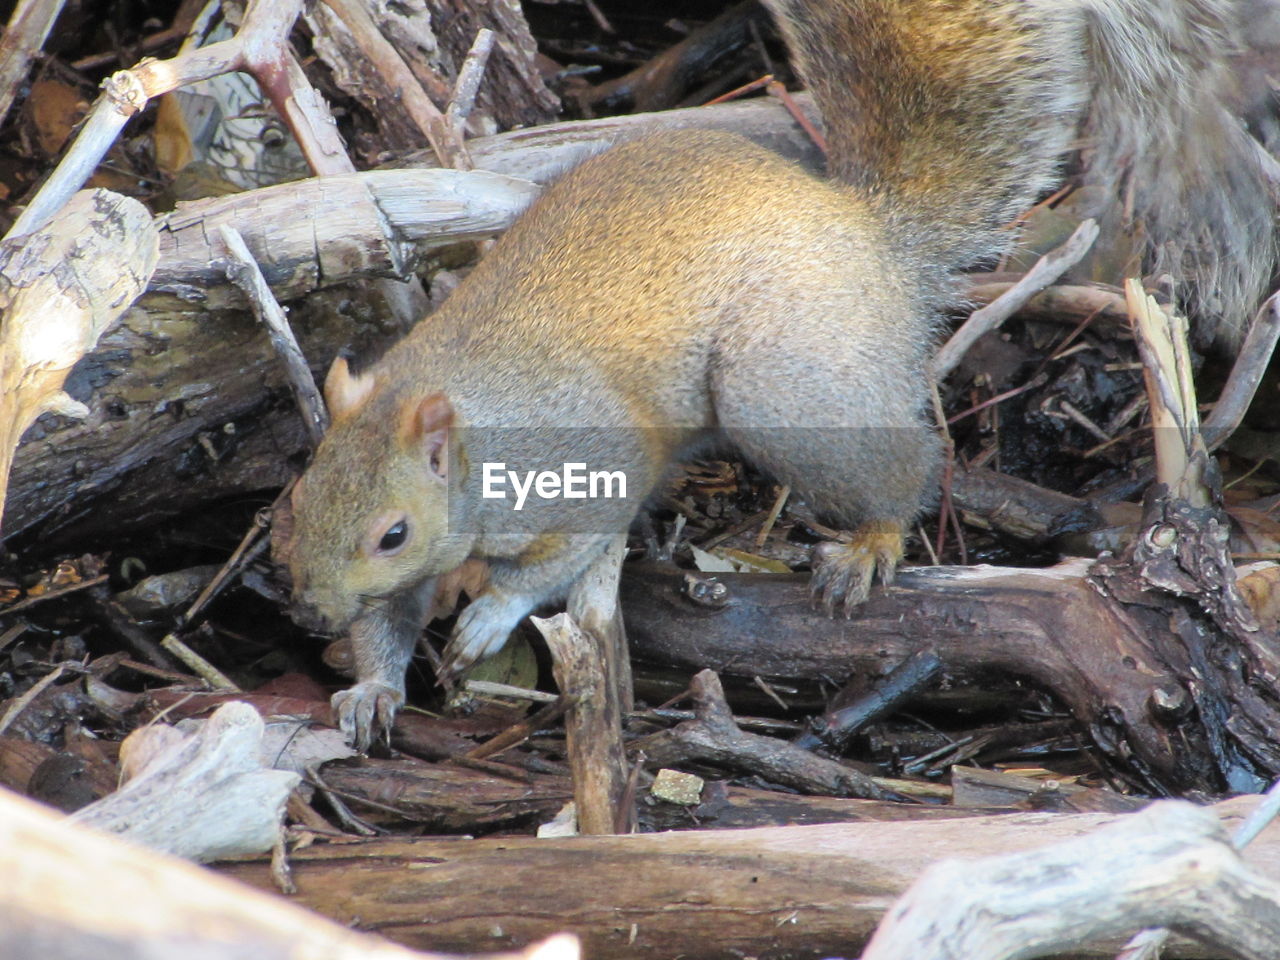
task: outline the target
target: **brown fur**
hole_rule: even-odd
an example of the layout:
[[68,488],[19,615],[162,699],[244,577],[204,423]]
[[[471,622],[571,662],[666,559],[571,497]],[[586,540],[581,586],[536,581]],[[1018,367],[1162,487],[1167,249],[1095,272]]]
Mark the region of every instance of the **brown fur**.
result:
[[[660,482],[672,460],[721,435],[819,509],[856,532],[852,545],[824,551],[814,587],[832,609],[865,598],[875,571],[887,582],[902,553],[902,531],[932,494],[940,446],[925,416],[929,358],[938,306],[951,298],[954,268],[1008,244],[1003,225],[1049,183],[1086,98],[1087,6],[1125,14],[1134,0],[769,0],[827,117],[835,179],[821,180],[735,135],[692,131],[637,140],[587,161],[544,194],[439,310],[360,378],[338,361],[326,387],[340,409],[306,476],[290,558],[300,616],[354,635],[360,683],[334,700],[343,727],[363,744],[403,700],[403,675],[437,578],[474,557],[489,563],[489,582],[459,619],[448,662],[461,666],[496,649],[526,612],[559,597],[613,536],[626,530],[642,498]],[[573,462],[626,473],[629,499],[552,500],[525,514],[479,495],[483,465]]]

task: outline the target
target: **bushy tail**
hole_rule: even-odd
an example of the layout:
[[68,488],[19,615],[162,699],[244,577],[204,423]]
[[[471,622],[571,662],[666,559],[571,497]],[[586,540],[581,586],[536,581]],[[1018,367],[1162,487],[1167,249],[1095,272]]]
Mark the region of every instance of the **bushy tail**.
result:
[[1093,94],[1084,134],[1089,147],[1086,181],[1100,187],[1097,214],[1105,230],[1127,230],[1146,240],[1149,272],[1172,274],[1186,308],[1196,319],[1197,338],[1203,346],[1214,340],[1228,349],[1237,345],[1260,299],[1268,292],[1277,255],[1276,162],[1249,133],[1235,110],[1238,72],[1234,58],[1244,44],[1242,19],[1249,5],[1236,0],[1094,0],[1089,5]]
[[1014,238],[1005,227],[1057,181],[1062,156],[1084,133],[1089,182],[1101,188],[1099,208],[1090,212],[1144,237],[1150,256],[1148,266],[1188,281],[1188,303],[1200,319],[1201,339],[1234,343],[1269,281],[1276,251],[1276,203],[1268,188],[1267,157],[1230,110],[1233,55],[1240,39],[1239,0],[763,0],[776,16],[797,64],[827,120],[831,173],[868,197],[915,260],[949,271],[1002,251]]

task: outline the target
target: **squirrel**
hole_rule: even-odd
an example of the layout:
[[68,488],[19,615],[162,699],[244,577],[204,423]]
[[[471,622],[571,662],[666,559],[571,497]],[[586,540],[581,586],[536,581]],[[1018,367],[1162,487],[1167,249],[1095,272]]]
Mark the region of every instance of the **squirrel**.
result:
[[[903,553],[904,531],[932,498],[943,454],[929,415],[930,359],[941,314],[959,301],[957,270],[1007,250],[1015,239],[1007,226],[1058,181],[1062,157],[1084,128],[1096,154],[1097,182],[1126,185],[1131,208],[1148,218],[1153,258],[1196,277],[1211,336],[1232,343],[1244,311],[1269,278],[1274,206],[1246,133],[1215,99],[1239,28],[1228,0],[766,0],[823,115],[829,144],[829,178],[819,178],[737,135],[697,130],[646,136],[598,153],[556,181],[519,219],[440,308],[362,374],[337,358],[324,384],[332,425],[292,495],[293,531],[287,559],[293,579],[295,620],[352,637],[358,682],[332,701],[341,728],[364,748],[404,702],[404,677],[440,577],[474,557],[489,563],[489,582],[460,614],[445,659],[454,670],[493,653],[528,612],[558,599],[620,532],[676,461],[722,440],[854,535],[815,552],[813,591],[831,613],[865,601],[875,577],[887,586]],[[626,486],[625,496],[585,496],[588,466]]]

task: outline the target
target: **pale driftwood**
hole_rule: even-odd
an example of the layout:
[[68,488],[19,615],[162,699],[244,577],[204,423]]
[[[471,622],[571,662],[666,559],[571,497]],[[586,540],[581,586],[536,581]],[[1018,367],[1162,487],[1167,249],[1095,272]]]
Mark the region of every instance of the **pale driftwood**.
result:
[[1213,811],[1177,801],[1163,801],[1085,836],[1031,852],[973,860],[948,860],[931,866],[889,912],[862,954],[863,960],[997,960],[1046,956],[1126,934],[1137,928],[1166,926],[1198,939],[1204,947],[1251,960],[1274,959],[1280,936],[1280,884],[1245,865]]
[[[1237,851],[1244,850],[1280,813],[1280,780],[1262,798],[1246,819],[1234,829],[1231,839],[1233,848]],[[1158,960],[1172,932],[1168,927],[1150,927],[1133,936],[1118,956],[1116,960]],[[1238,902],[1230,906],[1234,909],[1240,907]]]
[[64,5],[65,0],[18,0],[4,30],[0,35],[0,122],[3,122],[14,99],[26,76],[32,62],[39,52]]
[[477,33],[474,41],[458,72],[446,114],[449,125],[459,139],[463,138],[467,120],[474,108],[477,95],[496,37],[493,29],[481,28]]
[[282,821],[286,799],[301,779],[294,772],[264,768],[260,755],[265,725],[256,710],[246,704],[233,702],[222,705],[193,735],[162,733],[160,746],[146,746],[145,737],[154,736],[146,727],[130,735],[145,742],[129,748],[148,754],[133,778],[115,792],[78,811],[73,817],[77,822],[123,836],[150,849],[201,862],[268,851],[282,840]]
[[1098,236],[1099,228],[1095,220],[1085,219],[1061,246],[1042,257],[1014,286],[987,305],[975,311],[969,318],[938,351],[933,360],[933,374],[939,380],[944,379],[955,367],[969,348],[982,336],[997,328],[1026,302],[1049,286],[1087,254]]
[[[1123,293],[1120,289],[1100,283],[1080,284],[1067,283],[1050,286],[1026,302],[1018,312],[1019,316],[1073,326],[1089,320],[1090,328],[1121,339],[1130,339],[1128,313]],[[969,276],[971,284],[965,291],[966,298],[977,304],[991,303],[1013,287],[1021,279],[1020,275],[1005,273],[976,273]]]
[[73,197],[58,218],[31,236],[0,244],[0,443],[0,505],[4,504],[13,454],[23,434],[40,415],[50,411],[78,419],[88,417],[89,409],[62,391],[71,368],[95,347],[102,335],[144,290],[158,259],[158,235],[147,211],[136,201],[102,189],[82,192]]
[[1201,430],[1206,446],[1212,451],[1225,442],[1239,425],[1251,403],[1271,360],[1280,336],[1280,293],[1272,295],[1261,307],[1248,331],[1229,376],[1212,410],[1204,420]]
[[219,232],[226,246],[230,259],[225,268],[228,275],[250,301],[254,313],[266,329],[273,346],[283,365],[312,446],[318,445],[329,424],[329,418],[318,388],[282,309],[272,294],[259,267],[238,231],[230,225],[222,224]]
[[570,589],[566,614],[546,620],[533,619],[552,651],[556,681],[563,694],[574,698],[565,720],[566,739],[573,782],[578,831],[583,834],[630,833],[637,823],[633,797],[628,790],[628,766],[622,738],[622,716],[632,708],[630,661],[618,595],[618,586],[626,550],[626,537],[615,537],[606,549]]
[[557,686],[575,699],[565,716],[566,747],[572,775],[578,832],[585,835],[626,833],[634,822],[634,812],[625,807],[627,778],[621,727],[621,714],[616,688],[612,685],[607,671],[604,639],[581,629],[566,612],[547,619],[532,618],[532,622],[542,634],[551,653]]
[[[964,859],[1035,849],[1120,821],[1126,815],[1098,814],[1012,814],[947,820],[837,824],[562,839],[515,838],[375,841],[295,852],[292,861],[303,904],[332,919],[382,931],[404,943],[444,950],[506,949],[564,929],[583,936],[585,953],[596,960],[779,955],[856,956],[882,915],[928,865],[943,857]],[[1280,827],[1272,826],[1244,852],[1245,861],[1272,881],[1280,880]],[[217,871],[269,890],[271,882],[266,860],[219,865]],[[1238,819],[1258,802],[1249,796],[1209,808],[1230,822]],[[1222,952],[1187,943],[1179,956],[1220,957]],[[1079,956],[1107,955],[1097,945],[1081,949]]]
[[[185,49],[170,61],[144,60],[131,69],[118,72],[103,83],[103,93],[96,101],[68,152],[13,225],[7,237],[18,237],[43,225],[87,179],[128,122],[153,98],[193,82],[241,69],[253,75],[295,138],[312,171],[320,176],[352,173],[356,169],[345,151],[333,117],[321,95],[311,85],[288,45],[288,34],[302,6],[301,0],[249,0],[240,28],[233,38],[195,49]],[[417,282],[398,282],[383,278],[375,284],[390,310],[405,323],[417,319],[425,308],[425,295]]]
[[626,551],[626,536],[614,538],[604,557],[590,568],[571,589],[567,602],[567,613],[583,629],[602,639],[608,680],[616,692],[620,711],[624,713],[633,710],[633,685],[624,622],[618,600],[618,588]]
[[[1130,278],[1124,285],[1135,339],[1142,362],[1150,412],[1156,464],[1156,481],[1165,485],[1169,496],[1186,501],[1193,507],[1202,508],[1208,504],[1210,492],[1206,487],[1203,468],[1207,453],[1200,431],[1200,423],[1192,377],[1187,320],[1179,313],[1166,311],[1144,291],[1139,281]],[[1200,465],[1194,473],[1190,472],[1193,463]]]
[[180,204],[175,212],[161,217],[162,256],[151,288],[199,299],[210,308],[244,305],[214,262],[223,255],[216,237],[218,224],[231,223],[242,233],[278,298],[288,300],[324,286],[373,275],[404,277],[411,271],[416,255],[442,245],[491,236],[504,231],[548,183],[589,156],[624,140],[656,132],[689,129],[732,129],[789,157],[817,165],[816,153],[783,108],[770,100],[652,114],[555,124],[470,141],[469,147],[477,169],[469,172],[422,169],[382,170],[276,186],[235,195]]
[[442,170],[386,170],[324,177],[264,188],[235,195],[180,204],[174,212],[160,217],[161,261],[151,289],[199,297],[208,308],[244,305],[243,295],[229,286],[219,261],[226,254],[217,233],[224,223],[237,227],[277,297],[287,300],[323,286],[371,276],[397,277],[409,274],[416,254],[443,245],[492,236],[507,228],[537,195],[539,188],[527,181],[492,173]]
[[[251,890],[195,866],[71,822],[15,794],[0,789],[0,893],[0,956],[76,960],[90,956],[104,960],[135,960],[139,957],[175,957],[197,955],[206,960],[240,960],[249,957],[289,960],[440,960],[436,955],[416,952],[318,917],[275,896]],[[559,937],[521,953],[530,960],[576,960],[580,953],[572,938]]]

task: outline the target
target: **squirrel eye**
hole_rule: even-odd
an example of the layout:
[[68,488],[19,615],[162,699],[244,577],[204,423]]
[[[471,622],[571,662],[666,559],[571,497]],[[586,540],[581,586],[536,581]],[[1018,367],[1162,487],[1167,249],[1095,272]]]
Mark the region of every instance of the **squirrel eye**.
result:
[[398,550],[406,542],[408,529],[406,521],[401,520],[390,527],[383,535],[378,546],[379,552],[388,553]]

